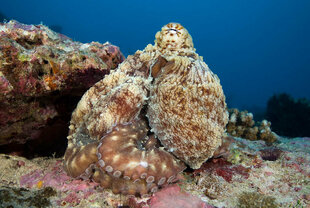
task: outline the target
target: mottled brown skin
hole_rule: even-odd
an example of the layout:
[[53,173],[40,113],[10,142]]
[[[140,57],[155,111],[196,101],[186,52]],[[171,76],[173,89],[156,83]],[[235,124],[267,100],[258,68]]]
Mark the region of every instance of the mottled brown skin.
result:
[[[112,189],[114,193],[143,195],[154,192],[163,185],[173,182],[177,176],[186,167],[179,159],[183,161],[193,168],[198,168],[202,162],[211,157],[215,150],[221,143],[221,135],[224,131],[227,120],[227,116],[225,100],[219,80],[210,70],[195,51],[191,37],[182,25],[175,23],[170,23],[162,28],[156,35],[155,45],[147,45],[143,51],[138,51],[133,55],[128,57],[118,68],[96,84],[85,93],[72,115],[68,140],[68,146],[65,156],[65,169],[70,176],[74,177],[89,178],[99,183],[104,187]],[[150,132],[147,127],[146,120],[151,128]]]
[[149,123],[153,131],[162,143],[170,152],[190,166],[191,168],[198,169],[208,158],[212,157],[214,152],[221,144],[221,140],[227,121],[228,115],[226,109],[225,97],[222,88],[216,75],[212,73],[208,67],[203,61],[184,57],[176,56],[173,60],[169,61],[155,79],[154,83],[150,89],[150,96],[147,115],[149,119]]

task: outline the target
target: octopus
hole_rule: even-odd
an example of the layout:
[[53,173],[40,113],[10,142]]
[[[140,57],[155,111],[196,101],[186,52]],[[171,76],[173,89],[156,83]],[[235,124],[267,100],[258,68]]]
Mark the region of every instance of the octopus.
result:
[[105,188],[109,188],[116,194],[138,195],[143,196],[155,192],[160,188],[176,181],[179,175],[187,166],[193,169],[198,169],[207,159],[211,157],[221,144],[226,125],[228,121],[228,116],[225,98],[219,78],[208,67],[201,56],[196,53],[191,36],[183,26],[177,23],[169,23],[156,33],[154,45],[148,44],[144,50],[138,50],[135,54],[130,56],[113,71],[89,89],[82,97],[73,113],[69,127],[68,145],[64,158],[64,168],[68,175],[75,178],[91,179]]

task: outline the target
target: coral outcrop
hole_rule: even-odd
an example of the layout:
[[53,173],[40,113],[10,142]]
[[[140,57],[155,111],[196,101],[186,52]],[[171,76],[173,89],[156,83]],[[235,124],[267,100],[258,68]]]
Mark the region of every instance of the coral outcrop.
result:
[[[62,146],[65,146],[65,137],[67,130],[67,123],[70,118],[70,114],[83,93],[112,69],[116,68],[124,59],[118,47],[114,46],[107,42],[103,44],[96,42],[84,44],[72,41],[71,39],[61,34],[54,32],[44,25],[25,25],[13,20],[9,22],[0,24],[0,129],[1,133],[0,138],[0,145],[17,144],[22,144],[36,140],[41,140],[38,145],[43,149],[44,144],[51,146],[49,140],[63,139]],[[4,151],[10,148],[7,146],[0,149]],[[29,148],[36,149],[33,143]]]
[[227,133],[235,137],[240,137],[251,140],[262,140],[270,144],[276,141],[278,137],[279,136],[270,129],[271,123],[266,120],[264,120],[260,122],[255,123],[254,119],[253,118],[253,114],[248,112],[249,111],[240,111],[237,109],[232,108],[234,109],[229,109],[229,120],[227,126]]
[[[104,186],[111,188],[114,193],[133,194],[143,195],[152,192],[165,185],[172,182],[185,167],[181,160],[193,168],[199,168],[203,162],[210,158],[221,143],[221,139],[228,119],[224,94],[218,78],[208,67],[195,51],[191,37],[184,27],[176,23],[170,23],[157,33],[154,46],[150,44],[142,51],[138,50],[134,55],[130,56],[114,71],[98,82],[84,94],[72,115],[68,140],[68,146],[65,156],[65,168],[70,176],[75,177],[90,178]],[[151,129],[146,126],[145,121],[147,121]]]

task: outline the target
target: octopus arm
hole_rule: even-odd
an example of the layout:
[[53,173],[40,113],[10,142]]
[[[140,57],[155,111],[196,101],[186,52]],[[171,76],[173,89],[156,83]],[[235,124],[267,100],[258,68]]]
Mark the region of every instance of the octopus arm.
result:
[[[98,163],[101,172],[109,175],[112,177],[130,181],[138,186],[130,186],[135,189],[136,194],[141,190],[153,191],[157,188],[154,188],[173,181],[177,174],[184,170],[185,166],[172,155],[160,148],[151,147],[145,148],[138,145],[140,140],[144,140],[142,143],[146,144],[148,139],[146,135],[147,131],[147,126],[143,120],[135,120],[129,124],[116,126],[112,131],[103,137],[97,149]],[[145,184],[145,188],[141,188],[141,184]]]
[[[70,130],[68,140],[74,139],[73,143],[79,145],[79,146],[88,144],[94,140],[99,141],[103,134],[104,134],[112,129],[112,127],[120,123],[125,123],[130,121],[138,116],[145,102],[147,94],[146,86],[148,81],[138,77],[123,77],[123,72],[117,72],[106,77],[103,81],[98,83],[88,90],[79,103],[76,109],[73,113],[70,125]],[[114,84],[116,79],[119,79],[117,86],[114,87],[108,90],[104,87],[106,82],[108,83],[107,79]]]

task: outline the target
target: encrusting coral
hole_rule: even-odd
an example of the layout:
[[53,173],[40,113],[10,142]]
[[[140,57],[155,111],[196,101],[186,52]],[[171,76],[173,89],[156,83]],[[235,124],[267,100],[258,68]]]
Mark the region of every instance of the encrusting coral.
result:
[[72,115],[69,129],[68,146],[64,159],[65,169],[70,176],[75,177],[90,178],[99,183],[104,187],[111,188],[114,193],[145,195],[155,191],[166,184],[173,182],[177,176],[185,167],[183,162],[195,169],[199,168],[204,161],[213,156],[214,151],[221,145],[221,140],[228,118],[224,94],[218,78],[208,67],[194,49],[191,36],[184,27],[176,23],[166,24],[156,35],[155,45],[148,44],[143,51],[138,50],[134,55],[130,56],[114,71],[98,82],[84,94]]
[[266,120],[264,120],[260,122],[255,123],[253,119],[253,114],[246,111],[239,111],[238,109],[232,108],[234,109],[229,109],[229,120],[227,126],[227,133],[228,133],[233,136],[238,137],[244,138],[250,140],[262,140],[270,144],[276,141],[278,137],[271,129],[271,127],[270,129],[271,123]]

